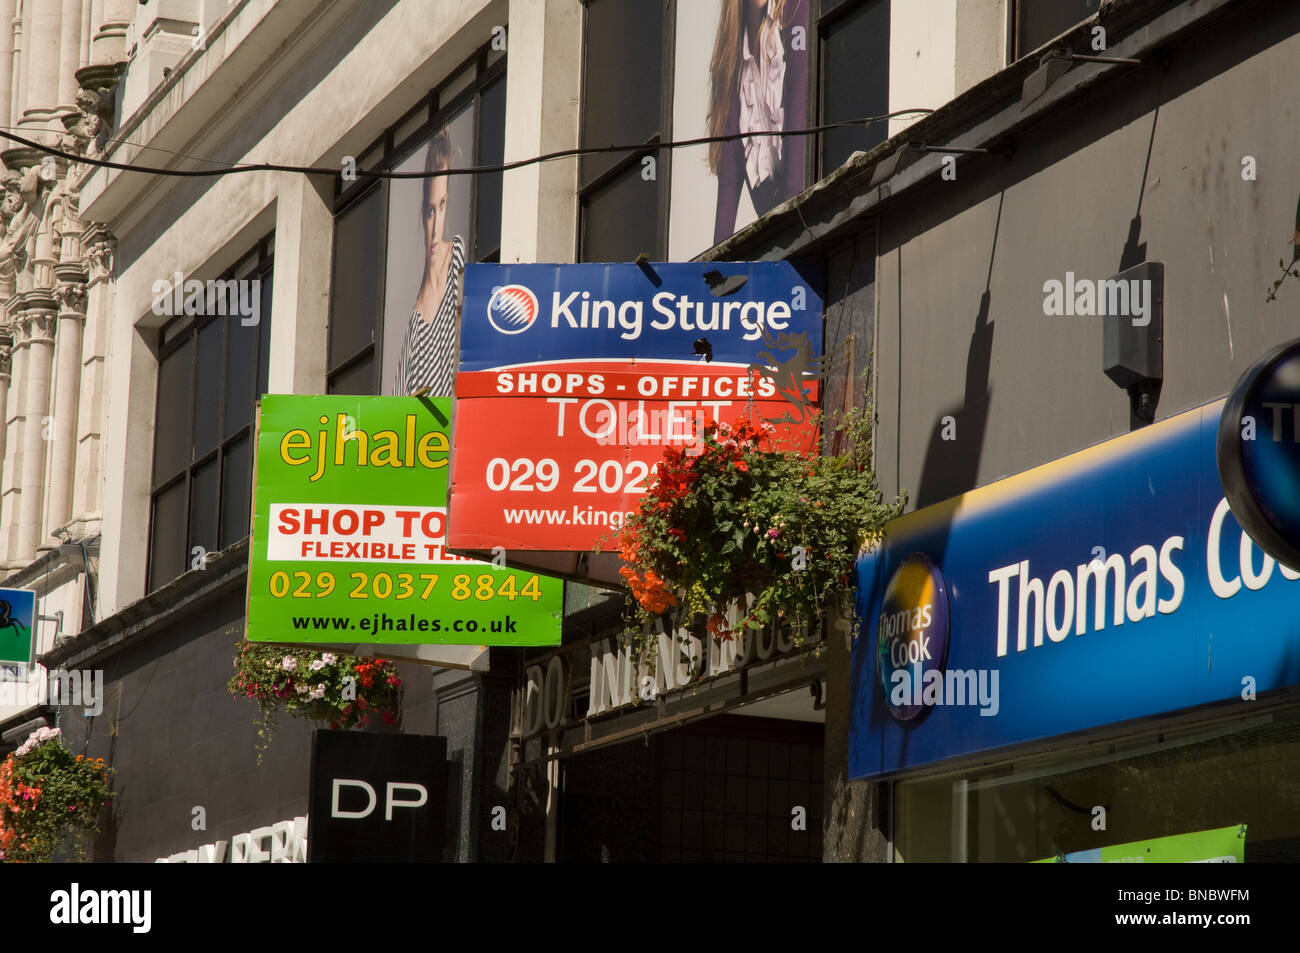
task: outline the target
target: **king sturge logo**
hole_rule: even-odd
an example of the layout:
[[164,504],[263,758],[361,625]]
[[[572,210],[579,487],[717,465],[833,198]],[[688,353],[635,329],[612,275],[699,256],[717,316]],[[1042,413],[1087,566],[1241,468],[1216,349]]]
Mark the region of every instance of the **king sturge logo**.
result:
[[521,285],[512,284],[495,289],[487,304],[487,316],[494,329],[504,334],[517,334],[529,328],[535,322],[539,312],[539,305],[536,297],[532,291]]
[[[730,332],[738,328],[746,341],[758,341],[768,330],[786,332],[795,311],[803,311],[806,292],[802,286],[795,286],[789,301],[780,299],[770,301],[721,299],[708,294],[696,297],[664,290],[650,298],[648,312],[645,301],[637,299],[612,300],[593,297],[589,291],[554,292],[550,308],[550,327],[556,328],[616,330],[624,341],[640,339],[646,324],[655,331],[713,331]],[[487,316],[494,329],[503,334],[519,334],[537,322],[541,312],[537,296],[524,285],[512,284],[494,288],[487,304]]]

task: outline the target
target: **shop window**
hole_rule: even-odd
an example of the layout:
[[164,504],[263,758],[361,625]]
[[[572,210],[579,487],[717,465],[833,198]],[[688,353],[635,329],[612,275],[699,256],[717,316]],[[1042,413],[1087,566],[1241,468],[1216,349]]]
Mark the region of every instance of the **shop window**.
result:
[[383,189],[377,184],[336,215],[332,266],[333,282],[332,307],[327,346],[328,394],[374,394],[373,368],[377,328],[374,318],[381,306],[380,268],[382,261],[382,243],[379,239],[383,220]]
[[[389,395],[423,392],[432,396],[451,396],[455,365],[455,323],[465,262],[500,260],[502,206],[502,173],[370,181],[360,178],[337,196],[326,388],[330,394]],[[406,172],[427,172],[499,164],[504,160],[506,58],[486,45],[365,151],[360,167]],[[419,348],[435,349],[423,357]]]
[[[1300,707],[1249,718],[1228,718],[1209,728],[1133,736],[1113,745],[1108,755],[1089,748],[943,778],[899,782],[896,791],[896,860],[932,862],[1021,862],[1061,858],[1080,861],[1138,859],[1215,860],[1240,850],[1243,862],[1297,862],[1300,858]],[[1097,806],[1105,809],[1105,830],[1096,828]]]
[[[586,0],[581,145],[586,148],[620,144],[644,143],[651,148],[666,135],[663,91],[665,50],[664,40],[666,3],[662,0]],[[630,261],[643,252],[654,258],[662,258],[660,231],[661,186],[667,174],[666,159],[657,149],[647,148],[644,152],[583,154],[579,162],[579,261]]]
[[1018,59],[1045,45],[1058,36],[1095,14],[1100,7],[1100,0],[1013,0],[1013,13],[1011,19],[1011,39],[1010,48],[1014,50],[1014,59]]
[[159,332],[159,360],[151,495],[148,590],[152,592],[192,567],[201,553],[216,553],[248,536],[252,470],[251,442],[257,401],[268,387],[272,289],[272,245],[269,238],[221,277],[205,284],[205,292],[192,298],[183,290],[179,309],[174,298],[161,306],[194,313],[172,316]]
[[[824,2],[819,31],[821,50],[820,125],[887,114],[889,109],[890,0],[841,0],[837,3]],[[888,123],[883,121],[866,126],[851,126],[829,131],[820,136],[819,176],[829,175],[856,151],[868,151],[889,137]]]

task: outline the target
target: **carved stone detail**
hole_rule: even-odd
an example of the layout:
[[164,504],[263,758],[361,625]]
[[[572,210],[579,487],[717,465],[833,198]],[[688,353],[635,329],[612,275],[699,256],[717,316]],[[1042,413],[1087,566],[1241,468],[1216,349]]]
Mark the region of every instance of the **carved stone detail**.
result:
[[69,283],[58,286],[53,293],[53,297],[59,306],[61,314],[74,314],[84,316],[87,293],[86,285],[82,283]]

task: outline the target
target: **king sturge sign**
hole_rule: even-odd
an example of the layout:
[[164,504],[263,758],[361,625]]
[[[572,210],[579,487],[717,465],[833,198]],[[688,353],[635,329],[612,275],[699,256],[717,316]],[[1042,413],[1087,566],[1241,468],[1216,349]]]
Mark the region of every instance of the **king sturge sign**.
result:
[[821,361],[822,309],[818,276],[787,262],[620,265],[470,265],[466,267],[448,547],[461,550],[591,551],[605,535],[615,533],[649,487],[665,448],[688,449],[700,440],[710,421],[732,423],[749,413],[770,422],[779,445],[806,450],[815,446],[816,424],[811,413]]

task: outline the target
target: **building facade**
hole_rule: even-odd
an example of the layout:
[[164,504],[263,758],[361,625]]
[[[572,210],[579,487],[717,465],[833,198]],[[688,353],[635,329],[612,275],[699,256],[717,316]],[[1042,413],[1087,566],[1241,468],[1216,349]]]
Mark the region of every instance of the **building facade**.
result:
[[[74,747],[115,767],[115,804],[97,853],[102,860],[198,859],[198,847],[252,833],[283,848],[307,810],[309,726],[286,720],[259,766],[253,707],[225,689],[244,624],[256,403],[263,394],[405,394],[402,337],[421,302],[428,209],[445,201],[438,253],[460,262],[812,259],[825,271],[826,411],[874,406],[876,470],[887,499],[906,491],[909,510],[935,505],[1213,402],[1268,348],[1295,335],[1293,282],[1264,301],[1294,245],[1296,183],[1288,170],[1298,18],[1282,0],[924,0],[771,0],[753,25],[735,0],[235,0],[7,0],[0,10],[0,124],[43,148],[9,143],[0,259],[3,586],[36,590],[35,650],[0,712],[9,746],[39,724],[57,724]],[[1163,711],[1080,734],[985,748],[866,776],[854,768],[857,649],[845,624],[798,650],[775,634],[735,648],[697,639],[700,672],[648,706],[601,689],[617,658],[622,598],[571,569],[559,650],[496,649],[406,657],[400,731],[448,738],[448,860],[1028,860],[1089,848],[1088,807],[1110,806],[1115,844],[1248,821],[1274,856],[1294,856],[1298,809],[1285,690],[1251,710]],[[1125,390],[1107,376],[1101,323],[1047,312],[1044,283],[1074,275],[1104,279],[1149,262],[1163,263],[1162,376]],[[751,35],[772,65],[766,111],[715,94],[749,73]],[[1259,809],[1262,780],[1217,788],[1223,809],[1184,804],[1221,764],[1242,778],[1265,770],[1280,794]],[[637,146],[437,180],[368,175],[488,166],[611,143]],[[81,701],[38,692],[56,670],[89,673]],[[1169,791],[1168,816],[1136,812],[1132,777]],[[696,137],[818,127],[819,133],[670,147]]]

